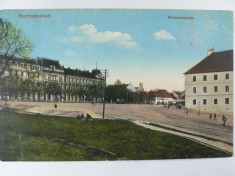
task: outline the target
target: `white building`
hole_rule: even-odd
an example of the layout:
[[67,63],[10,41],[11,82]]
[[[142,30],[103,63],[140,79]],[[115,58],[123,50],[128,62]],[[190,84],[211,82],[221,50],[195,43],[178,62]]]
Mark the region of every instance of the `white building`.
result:
[[167,90],[163,89],[159,89],[154,91],[155,100],[154,104],[169,104],[169,102],[172,102],[173,104],[174,100],[173,97]]
[[215,52],[214,53],[212,49],[208,51],[208,56],[200,62],[185,73],[185,98],[186,108],[193,109],[198,111],[215,112],[233,112],[233,50],[222,51],[220,52]]

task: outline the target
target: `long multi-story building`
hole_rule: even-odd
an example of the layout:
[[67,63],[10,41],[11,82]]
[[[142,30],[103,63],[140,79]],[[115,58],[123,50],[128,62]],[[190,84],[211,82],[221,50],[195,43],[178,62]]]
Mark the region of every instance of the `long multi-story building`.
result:
[[211,48],[208,52],[208,56],[200,62],[185,73],[185,103],[187,109],[193,109],[197,111],[214,112],[233,112],[233,50],[222,51],[220,52],[215,52]]
[[[29,101],[54,101],[56,97],[58,101],[67,102],[72,102],[87,101],[85,92],[82,97],[75,94],[69,93],[75,90],[83,90],[84,93],[90,86],[100,87],[104,86],[104,79],[101,78],[101,72],[97,69],[93,69],[92,72],[81,70],[76,69],[66,68],[60,65],[59,61],[46,58],[27,59],[13,58],[8,58],[3,55],[0,55],[0,72],[2,77],[11,76],[16,76],[24,80],[29,79],[33,80],[36,83],[45,83],[46,86],[50,83],[58,83],[63,93],[55,97],[55,95],[40,91],[33,93],[28,97],[26,98]],[[19,96],[15,97],[9,97],[8,95],[7,99],[18,100],[26,99]],[[7,98],[0,93],[1,99]],[[98,100],[101,101],[101,99]]]

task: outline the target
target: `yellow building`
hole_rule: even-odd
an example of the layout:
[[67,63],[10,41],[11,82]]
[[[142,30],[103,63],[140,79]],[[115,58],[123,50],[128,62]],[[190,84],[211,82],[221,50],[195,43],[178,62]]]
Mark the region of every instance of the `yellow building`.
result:
[[230,50],[218,52],[214,52],[211,48],[208,52],[208,56],[200,62],[185,73],[185,106],[189,109],[193,109],[198,111],[213,112],[233,112],[233,50]]
[[[35,83],[39,82],[40,83],[45,83],[46,86],[50,83],[58,83],[63,93],[57,96],[56,97],[57,101],[68,102],[91,101],[86,99],[86,91],[89,87],[93,86],[100,87],[104,85],[104,80],[98,76],[100,76],[100,70],[95,69],[91,72],[87,71],[83,71],[76,69],[65,68],[60,65],[59,61],[45,58],[41,58],[31,59],[27,60],[18,58],[7,58],[0,54],[0,72],[2,77],[11,76],[15,76],[24,80],[28,79],[32,79]],[[55,97],[54,93],[49,94],[43,91],[39,91],[33,93],[26,97],[16,96],[13,97],[7,96],[7,99],[14,100],[42,101],[55,101]],[[83,90],[84,93],[82,97],[75,94],[73,90]],[[0,99],[5,99],[4,95],[0,95]],[[101,98],[98,100],[101,101]]]

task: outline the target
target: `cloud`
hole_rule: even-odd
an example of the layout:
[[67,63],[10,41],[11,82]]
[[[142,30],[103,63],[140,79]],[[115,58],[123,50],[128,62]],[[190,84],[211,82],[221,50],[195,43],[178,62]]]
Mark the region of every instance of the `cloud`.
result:
[[64,52],[63,55],[67,57],[71,57],[75,55],[73,54],[75,54],[73,50],[68,50]]
[[59,41],[64,42],[80,42],[87,41],[93,43],[111,43],[116,45],[119,46],[130,48],[132,47],[132,48],[137,46],[137,44],[132,38],[129,34],[125,33],[108,31],[100,32],[98,30],[93,24],[84,24],[86,25],[78,26],[79,27],[73,26],[69,26],[67,30],[67,32],[69,35],[69,37],[68,38],[64,38]]
[[165,30],[161,30],[159,31],[154,33],[154,36],[156,40],[176,40],[175,37],[172,36],[171,33],[170,33]]

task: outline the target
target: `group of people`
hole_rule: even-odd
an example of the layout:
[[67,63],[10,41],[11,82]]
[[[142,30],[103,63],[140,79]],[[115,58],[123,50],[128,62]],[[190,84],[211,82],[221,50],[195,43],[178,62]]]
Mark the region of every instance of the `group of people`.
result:
[[[214,119],[215,121],[217,116],[215,112],[214,114],[213,117],[214,115]],[[210,114],[209,117],[209,119],[212,119],[212,114]]]
[[86,118],[82,112],[82,114],[77,116],[78,121],[79,120],[82,120],[87,121],[88,120],[92,120],[92,118],[90,114],[88,112],[86,116]]
[[[227,122],[227,117],[226,119],[225,115],[222,115],[222,119],[224,123],[224,127],[225,125],[226,120]],[[215,112],[214,114],[214,120],[216,120],[216,116],[217,116]],[[212,119],[212,114],[210,114],[209,117],[209,119]]]

